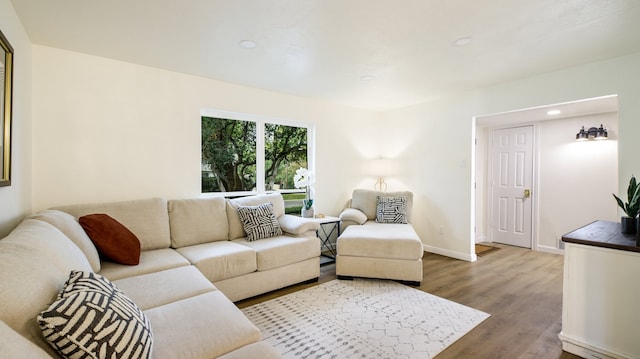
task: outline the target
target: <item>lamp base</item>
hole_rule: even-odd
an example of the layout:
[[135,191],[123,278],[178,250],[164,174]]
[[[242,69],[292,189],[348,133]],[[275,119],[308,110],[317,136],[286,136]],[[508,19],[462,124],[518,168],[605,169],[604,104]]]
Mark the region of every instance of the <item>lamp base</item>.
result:
[[388,187],[383,178],[381,177],[377,179],[375,184],[374,186],[375,191],[386,192]]

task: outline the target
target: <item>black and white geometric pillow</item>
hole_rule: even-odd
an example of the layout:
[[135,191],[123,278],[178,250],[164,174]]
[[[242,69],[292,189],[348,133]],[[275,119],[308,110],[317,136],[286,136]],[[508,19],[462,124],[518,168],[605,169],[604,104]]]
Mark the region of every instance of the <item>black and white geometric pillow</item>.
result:
[[37,317],[43,336],[55,350],[65,358],[150,358],[152,352],[153,336],[150,324],[143,312],[112,283],[101,275],[90,272],[72,271],[65,287],[58,295],[58,299]]
[[283,234],[282,230],[275,216],[272,203],[270,202],[257,206],[242,206],[238,208],[238,213],[244,229],[247,235],[247,241],[254,241],[260,239],[281,235]]
[[58,294],[57,299],[61,299],[69,296],[75,293],[85,291],[95,291],[106,292],[108,293],[116,290],[119,291],[112,282],[103,276],[92,272],[85,272],[76,270],[71,272],[67,280],[64,284],[62,289]]
[[377,203],[376,222],[381,223],[398,223],[407,224],[407,196],[393,197],[387,197],[377,196]]

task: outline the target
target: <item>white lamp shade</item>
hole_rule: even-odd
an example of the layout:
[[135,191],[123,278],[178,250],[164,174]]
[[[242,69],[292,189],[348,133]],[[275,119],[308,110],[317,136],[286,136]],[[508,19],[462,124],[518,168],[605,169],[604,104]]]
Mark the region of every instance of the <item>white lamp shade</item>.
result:
[[371,161],[371,174],[375,177],[382,178],[390,176],[391,172],[391,160],[382,158],[377,158]]

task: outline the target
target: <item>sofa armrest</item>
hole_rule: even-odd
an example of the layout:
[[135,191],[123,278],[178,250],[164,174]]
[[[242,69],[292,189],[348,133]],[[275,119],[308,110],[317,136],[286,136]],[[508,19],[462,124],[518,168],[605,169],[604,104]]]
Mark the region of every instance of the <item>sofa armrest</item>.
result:
[[286,214],[278,217],[278,221],[283,231],[287,233],[296,235],[300,235],[308,231],[314,231],[319,230],[320,224],[311,220],[291,215]]
[[362,225],[366,222],[368,218],[367,218],[366,214],[359,210],[354,208],[345,208],[347,209],[343,210],[339,217],[342,222],[353,222],[354,224],[358,224]]

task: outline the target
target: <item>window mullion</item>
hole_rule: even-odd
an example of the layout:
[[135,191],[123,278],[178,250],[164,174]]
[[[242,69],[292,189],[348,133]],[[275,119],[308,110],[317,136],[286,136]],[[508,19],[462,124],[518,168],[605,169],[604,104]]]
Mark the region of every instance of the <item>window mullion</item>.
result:
[[264,121],[257,121],[256,124],[256,188],[259,194],[265,192],[265,125]]

